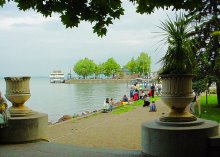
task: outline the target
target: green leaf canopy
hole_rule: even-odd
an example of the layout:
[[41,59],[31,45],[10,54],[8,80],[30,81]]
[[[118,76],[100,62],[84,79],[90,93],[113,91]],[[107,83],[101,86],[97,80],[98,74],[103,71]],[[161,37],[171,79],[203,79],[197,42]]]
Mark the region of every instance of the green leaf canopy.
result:
[[[112,24],[114,19],[119,19],[124,13],[124,9],[122,5],[122,0],[0,0],[0,6],[3,6],[7,2],[15,2],[20,10],[26,11],[27,10],[32,9],[44,15],[45,17],[52,16],[53,13],[59,14],[62,22],[67,28],[77,27],[81,21],[85,21],[89,22],[93,24],[93,29],[94,33],[96,33],[100,36],[106,35],[107,31],[107,27]],[[161,8],[166,9],[172,7],[177,10],[180,9],[191,10],[198,7],[202,4],[203,0],[127,0],[133,3],[137,6],[137,12],[142,14],[145,13],[151,14],[156,9]]]
[[89,58],[85,58],[80,60],[75,64],[73,69],[75,73],[81,76],[83,76],[84,79],[88,77],[87,76],[94,74],[95,69],[96,65],[93,61],[88,59]]

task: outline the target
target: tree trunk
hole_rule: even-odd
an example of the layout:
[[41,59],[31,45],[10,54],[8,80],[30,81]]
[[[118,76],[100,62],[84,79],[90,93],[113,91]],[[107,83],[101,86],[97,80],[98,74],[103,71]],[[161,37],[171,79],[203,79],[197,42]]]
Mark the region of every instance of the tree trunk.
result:
[[208,90],[206,90],[206,106],[208,103]]
[[220,108],[220,81],[217,81],[216,84],[217,98],[217,107]]

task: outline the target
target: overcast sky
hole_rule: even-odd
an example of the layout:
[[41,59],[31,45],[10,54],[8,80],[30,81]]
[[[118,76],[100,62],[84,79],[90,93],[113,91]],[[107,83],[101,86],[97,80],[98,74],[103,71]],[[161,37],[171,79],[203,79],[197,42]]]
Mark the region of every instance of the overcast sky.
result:
[[160,31],[157,27],[160,23],[160,21],[167,18],[166,14],[173,18],[175,13],[176,12],[170,10],[166,11],[162,10],[155,11],[155,13],[150,15],[141,15],[135,12],[135,7],[131,3],[127,2],[123,4],[125,7],[125,15],[121,16],[120,20],[115,20],[113,24],[108,29],[107,35],[102,38],[93,33],[92,27],[91,23],[81,22],[78,28],[68,29],[61,23],[58,15],[55,15],[50,18],[45,18],[40,14],[36,13],[33,11],[19,11],[17,7],[11,3],[6,5],[2,8],[0,8],[0,55],[1,59],[0,66],[0,77],[13,76],[20,76],[25,75],[32,76],[48,76],[54,70],[61,70],[67,74],[77,61],[86,57],[93,60],[96,64],[105,62],[108,58],[112,57],[122,66],[126,64],[132,57],[137,58],[141,52],[147,52],[152,61],[151,70],[154,71],[160,69],[160,64],[156,64],[166,51],[166,47],[157,50],[161,37],[156,32]]

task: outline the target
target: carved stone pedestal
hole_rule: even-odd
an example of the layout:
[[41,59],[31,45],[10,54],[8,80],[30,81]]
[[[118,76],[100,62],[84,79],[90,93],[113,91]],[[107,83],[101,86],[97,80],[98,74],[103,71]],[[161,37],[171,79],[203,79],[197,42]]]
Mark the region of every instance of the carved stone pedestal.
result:
[[13,117],[9,118],[7,127],[3,128],[0,129],[0,141],[1,145],[3,143],[11,144],[9,143],[21,143],[28,142],[36,140],[47,140],[48,138],[48,116],[47,114],[39,113],[34,113],[34,114],[30,116],[26,116],[22,117],[21,116],[17,117]]
[[142,149],[143,153],[150,156],[161,157],[207,157],[208,147],[208,138],[218,135],[218,130],[219,126],[217,122],[207,120],[197,119],[196,121],[190,122],[162,122],[158,120],[142,123]]

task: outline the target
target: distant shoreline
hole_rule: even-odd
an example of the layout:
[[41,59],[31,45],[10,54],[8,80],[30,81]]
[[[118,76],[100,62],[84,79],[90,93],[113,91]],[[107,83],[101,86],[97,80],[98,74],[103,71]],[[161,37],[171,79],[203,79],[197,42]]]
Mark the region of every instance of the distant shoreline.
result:
[[101,83],[128,83],[128,79],[71,79],[69,80],[65,80],[65,83],[68,84],[74,84],[83,83],[81,84],[86,83],[98,83],[96,84]]

